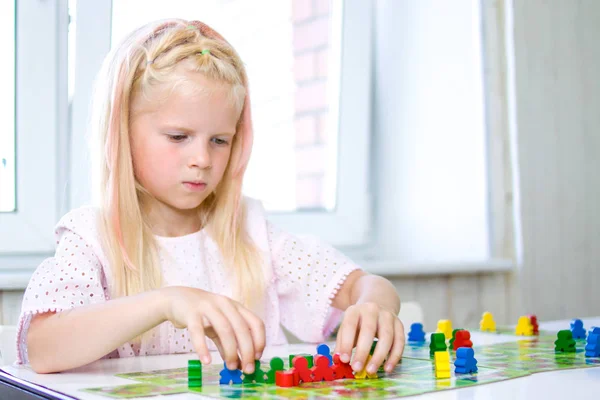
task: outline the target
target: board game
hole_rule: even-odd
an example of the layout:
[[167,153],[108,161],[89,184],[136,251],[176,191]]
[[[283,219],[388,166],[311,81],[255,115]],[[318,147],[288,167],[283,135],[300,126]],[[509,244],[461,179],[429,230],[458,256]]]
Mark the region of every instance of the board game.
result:
[[[304,383],[297,387],[285,388],[270,384],[219,385],[221,365],[203,366],[203,386],[199,388],[187,388],[187,367],[146,372],[120,374],[115,376],[131,380],[131,384],[113,387],[88,388],[83,391],[113,398],[132,398],[180,393],[193,393],[212,398],[273,399],[348,398],[395,398],[494,382],[520,377],[539,372],[571,368],[586,368],[600,366],[600,357],[584,357],[585,338],[576,340],[576,352],[572,353],[555,352],[554,347],[556,332],[539,331],[539,335],[523,337],[522,340],[479,346],[475,343],[473,347],[477,361],[478,372],[471,374],[456,374],[452,367],[451,378],[435,379],[433,360],[429,353],[429,340],[423,343],[415,343],[407,342],[402,361],[392,373],[378,372],[379,379],[355,380],[351,379],[322,382]],[[509,329],[499,329],[497,335],[504,335],[514,333]],[[261,360],[262,370],[269,370],[268,360]],[[451,363],[455,358],[455,351],[450,351]],[[287,355],[281,354],[282,358],[287,359]],[[289,367],[286,360],[285,367]]]

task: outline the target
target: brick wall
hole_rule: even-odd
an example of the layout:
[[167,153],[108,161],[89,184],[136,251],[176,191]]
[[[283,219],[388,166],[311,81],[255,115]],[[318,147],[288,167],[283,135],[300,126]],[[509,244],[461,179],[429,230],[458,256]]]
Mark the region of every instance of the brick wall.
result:
[[324,193],[323,186],[326,163],[326,147],[328,135],[333,132],[326,132],[326,124],[328,112],[327,89],[328,60],[330,40],[330,23],[331,0],[293,0],[292,16],[293,32],[294,74],[296,86],[295,101],[295,115],[296,193],[297,209],[322,207]]

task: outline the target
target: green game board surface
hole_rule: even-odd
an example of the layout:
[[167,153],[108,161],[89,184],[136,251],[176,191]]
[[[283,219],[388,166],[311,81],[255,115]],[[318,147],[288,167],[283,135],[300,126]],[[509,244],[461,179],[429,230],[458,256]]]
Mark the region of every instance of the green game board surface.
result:
[[[378,372],[379,379],[353,380],[339,380],[331,382],[308,383],[292,388],[282,388],[269,384],[219,385],[221,365],[203,366],[203,388],[187,388],[187,367],[173,369],[121,374],[115,376],[138,382],[117,387],[95,388],[86,389],[84,391],[115,398],[129,398],[180,393],[194,393],[213,398],[276,399],[339,398],[394,398],[499,381],[524,376],[538,372],[571,368],[584,368],[600,366],[600,358],[584,357],[585,340],[577,340],[576,353],[555,353],[554,348],[555,332],[541,332],[539,336],[525,337],[519,341],[480,346],[474,346],[475,356],[478,362],[478,374],[455,374],[453,364],[451,377],[446,379],[435,379],[433,360],[429,355],[429,343],[418,344],[407,343],[402,361],[392,373]],[[261,367],[265,372],[269,369],[268,360],[262,360]],[[498,334],[513,333],[507,329],[501,330]],[[452,350],[450,356],[452,364],[456,356]]]

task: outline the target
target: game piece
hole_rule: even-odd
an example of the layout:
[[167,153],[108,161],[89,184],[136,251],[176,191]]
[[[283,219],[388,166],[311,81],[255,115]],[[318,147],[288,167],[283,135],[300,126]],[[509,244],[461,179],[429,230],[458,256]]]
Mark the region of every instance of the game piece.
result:
[[419,342],[424,342],[425,340],[425,333],[423,330],[423,325],[420,323],[412,323],[408,335],[408,341]]
[[484,331],[491,332],[496,332],[496,324],[493,318],[493,314],[487,311],[483,313],[482,318],[480,322],[480,330],[486,332]]
[[312,372],[308,366],[308,361],[305,357],[301,356],[296,356],[293,360],[293,369],[298,375],[300,382],[313,382],[312,376]]
[[449,353],[446,351],[436,351],[434,354],[434,365],[436,378],[450,378],[450,364]]
[[536,316],[532,314],[528,314],[530,315],[527,315],[530,320],[531,324],[533,328],[533,335],[539,335],[539,327]]
[[470,347],[461,347],[456,350],[456,359],[454,363],[455,367],[455,373],[474,373],[478,371],[477,366],[477,361],[474,357],[474,350]]
[[459,330],[456,334],[456,338],[453,344],[453,350],[457,351],[456,350],[461,347],[472,347],[473,345],[472,341],[470,339],[470,332],[467,330]]
[[437,326],[437,332],[440,333],[438,332],[444,333],[445,337],[445,340],[449,340],[451,338],[452,330],[452,324],[450,320],[439,320]]
[[299,382],[298,376],[292,369],[287,371],[276,371],[275,376],[275,380],[276,386],[281,387],[291,387],[298,386]]
[[334,372],[329,363],[329,359],[325,355],[317,354],[314,359],[315,366],[311,368],[313,382],[328,381],[334,381]]
[[283,371],[284,369],[284,364],[283,359],[282,359],[278,357],[275,357],[270,360],[270,369],[267,373],[267,378],[266,383],[274,384],[276,380],[276,376],[275,375],[277,371]]
[[333,364],[332,369],[334,373],[334,379],[353,379],[355,378],[351,367],[349,363],[345,363],[341,362],[339,353],[333,356]]
[[[378,379],[378,377],[377,372],[369,373],[371,372],[366,371],[366,369],[365,368],[366,373],[366,377],[369,379]],[[371,360],[372,356],[370,354],[367,358],[366,363],[364,363],[368,366]]]
[[232,370],[227,369],[226,365],[224,363],[224,367],[220,372],[220,374],[221,378],[219,382],[221,385],[227,385],[231,383],[234,384],[241,384],[242,380],[241,375],[242,375],[242,371],[238,369]]
[[452,337],[449,342],[449,346],[448,347],[453,349],[454,342],[456,338],[456,332],[460,330],[462,330],[462,328],[455,328],[457,329],[453,329],[452,333]]
[[598,327],[592,326],[588,332],[586,344],[585,349],[585,357],[600,357],[600,328]]
[[585,339],[586,337],[586,332],[583,326],[583,322],[579,319],[573,319],[570,325],[573,339]]
[[568,352],[575,352],[576,350],[575,346],[576,344],[575,340],[572,338],[572,334],[570,330],[560,330],[557,335],[557,340],[554,342],[555,346],[555,351]]
[[371,346],[369,354],[372,355],[373,355],[374,352],[377,344],[378,343],[378,339],[374,339],[374,340]]
[[244,373],[243,382],[244,384],[251,383],[265,383],[265,377],[264,379],[265,372],[261,370],[260,366],[260,362],[259,360],[255,360],[255,369],[253,373],[249,374]]
[[515,331],[516,335],[532,336],[533,334],[533,327],[530,320],[527,316],[521,316],[518,321]]
[[304,353],[302,354],[293,354],[289,355],[289,367],[292,368],[293,366],[293,361],[294,357],[299,356],[306,358],[308,363],[308,368],[311,368],[313,365],[313,355]]
[[[329,363],[329,368],[332,364],[332,358],[330,348],[327,344],[321,344],[317,346],[317,354],[325,356],[328,359]],[[316,360],[314,360],[315,362],[316,364]]]
[[444,351],[447,349],[445,341],[445,337],[443,333],[432,333],[431,335],[430,350],[430,356],[432,356],[433,357],[435,352],[438,351]]
[[200,360],[188,360],[188,387],[202,387],[202,365]]

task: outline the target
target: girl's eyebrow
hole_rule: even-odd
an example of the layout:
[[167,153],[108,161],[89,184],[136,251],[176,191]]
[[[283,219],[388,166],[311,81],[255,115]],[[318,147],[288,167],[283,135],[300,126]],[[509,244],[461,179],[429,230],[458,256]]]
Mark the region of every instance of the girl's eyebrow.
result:
[[[173,131],[180,132],[188,134],[195,133],[196,131],[192,129],[176,124],[164,124],[162,128],[169,131]],[[236,132],[217,132],[219,133],[214,133],[214,135],[225,135],[234,136]]]

